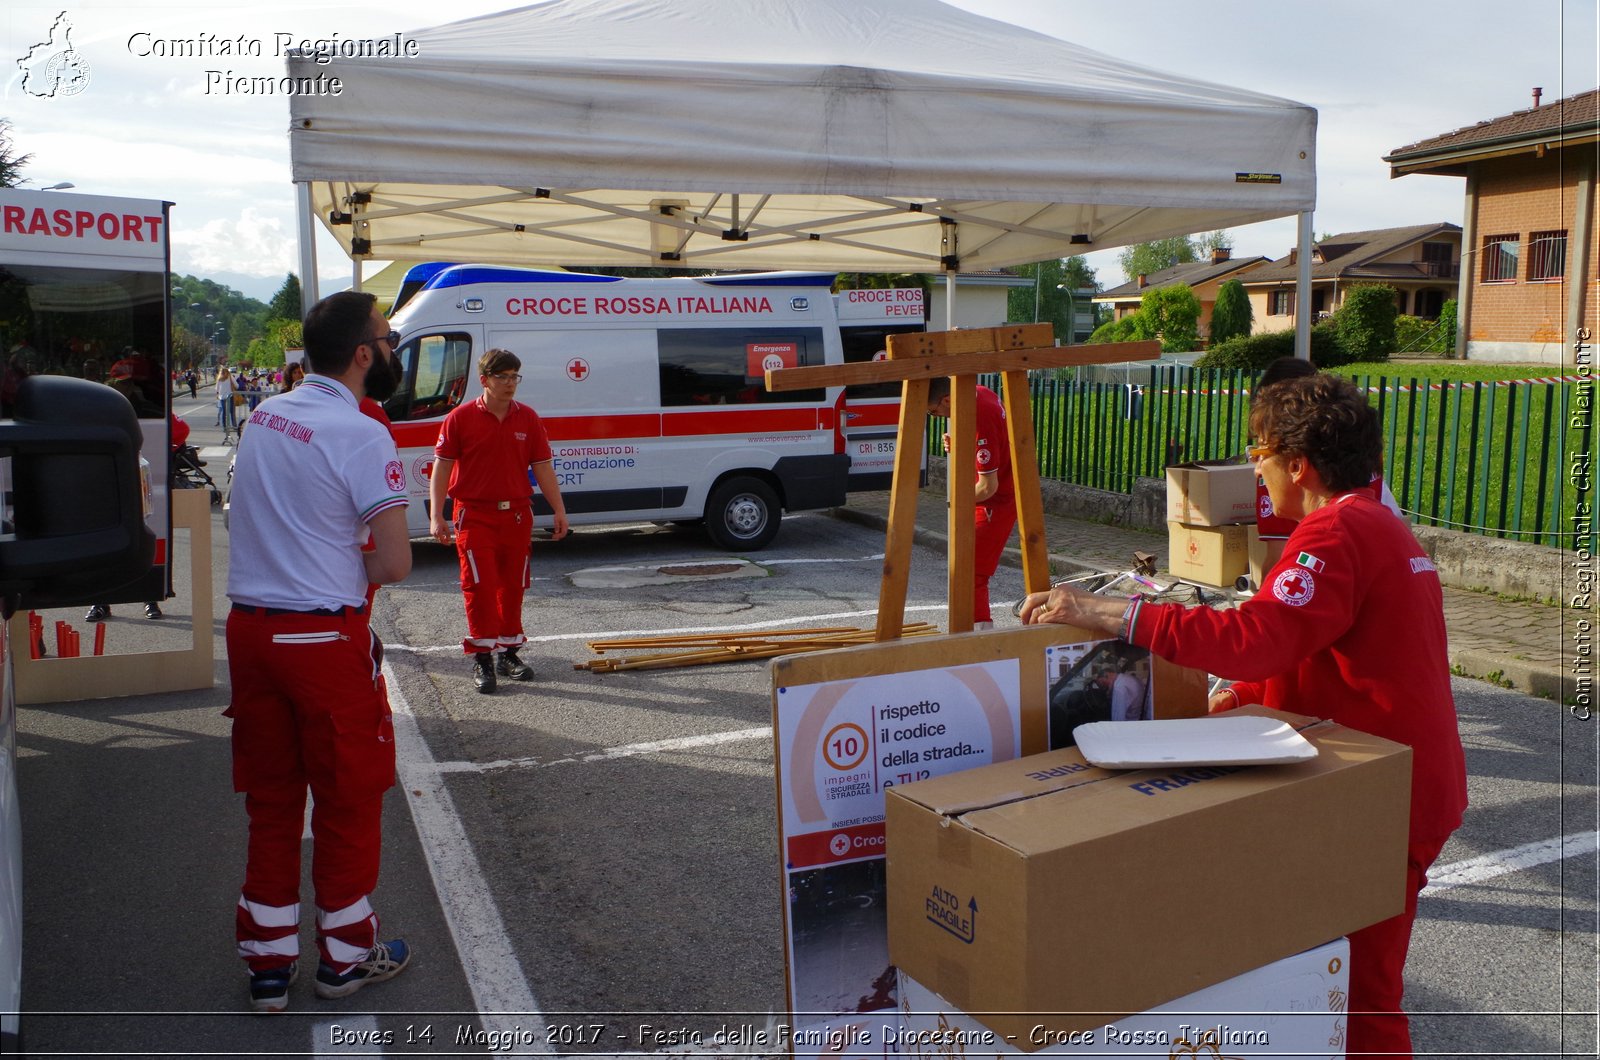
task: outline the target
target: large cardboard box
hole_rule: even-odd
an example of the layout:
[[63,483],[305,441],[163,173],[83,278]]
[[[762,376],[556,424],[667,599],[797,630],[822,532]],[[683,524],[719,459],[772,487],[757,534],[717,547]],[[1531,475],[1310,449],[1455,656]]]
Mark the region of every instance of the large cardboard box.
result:
[[[1042,1027],[1030,1028],[1024,1042],[1042,1056],[1156,1056],[1193,1058],[1248,1056],[1256,1060],[1269,1057],[1340,1058],[1345,1054],[1350,945],[1343,938],[1269,964],[1117,1022],[1074,1032],[1051,1032]],[[898,979],[900,1016],[893,1040],[903,1055],[926,1057],[964,1056],[969,1060],[1018,1055],[1024,1051],[1016,1040],[997,1034],[901,970]]]
[[1255,523],[1257,515],[1256,474],[1254,465],[1209,461],[1172,465],[1167,468],[1167,521],[1212,526]]
[[1393,916],[1403,910],[1411,757],[1410,748],[1331,723],[1278,712],[1319,749],[1317,758],[1291,765],[1115,771],[1089,766],[1076,749],[1059,750],[892,788],[887,797],[887,880],[890,959],[905,972],[1001,1034],[1025,1035],[1037,1024],[1062,1034],[1105,1025]]
[[1255,527],[1249,527],[1247,548],[1249,581],[1252,589],[1258,591],[1262,588],[1266,573],[1274,567],[1282,556],[1287,542],[1286,538],[1276,537],[1263,539]]
[[1217,526],[1195,526],[1173,522],[1168,524],[1169,550],[1168,570],[1175,576],[1208,585],[1232,588],[1239,576],[1247,573],[1249,566],[1248,539],[1250,527],[1243,525]]

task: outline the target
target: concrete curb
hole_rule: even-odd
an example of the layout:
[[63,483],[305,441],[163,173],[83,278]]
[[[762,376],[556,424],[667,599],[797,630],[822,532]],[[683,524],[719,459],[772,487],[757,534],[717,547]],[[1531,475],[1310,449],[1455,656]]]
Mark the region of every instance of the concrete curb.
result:
[[1451,666],[1461,675],[1557,702],[1566,702],[1577,696],[1577,681],[1575,676],[1508,654],[1481,649],[1464,648],[1449,650]]

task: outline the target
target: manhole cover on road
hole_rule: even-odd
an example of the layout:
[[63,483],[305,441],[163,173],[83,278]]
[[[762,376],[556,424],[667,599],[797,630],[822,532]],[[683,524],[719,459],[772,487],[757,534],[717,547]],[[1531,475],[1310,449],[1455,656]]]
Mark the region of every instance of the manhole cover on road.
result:
[[657,568],[659,573],[671,576],[704,576],[730,574],[741,570],[747,565],[740,563],[720,563],[718,564],[700,564],[664,566]]
[[590,568],[570,573],[568,578],[572,585],[579,588],[612,588],[683,583],[686,578],[713,580],[744,578],[764,578],[770,576],[770,570],[747,560],[723,560],[719,561],[691,562],[644,566]]

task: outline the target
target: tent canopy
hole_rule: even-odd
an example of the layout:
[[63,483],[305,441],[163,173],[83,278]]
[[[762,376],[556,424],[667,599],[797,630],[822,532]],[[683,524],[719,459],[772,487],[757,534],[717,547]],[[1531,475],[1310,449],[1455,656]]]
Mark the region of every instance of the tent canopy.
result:
[[553,0],[547,3],[400,35],[416,44],[416,55],[289,58],[291,78],[339,78],[342,92],[291,97],[292,179],[308,187],[311,207],[353,257],[392,260],[872,271],[974,271],[1080,253],[1310,211],[1315,201],[1315,110],[1302,104],[1151,70],[931,0]]

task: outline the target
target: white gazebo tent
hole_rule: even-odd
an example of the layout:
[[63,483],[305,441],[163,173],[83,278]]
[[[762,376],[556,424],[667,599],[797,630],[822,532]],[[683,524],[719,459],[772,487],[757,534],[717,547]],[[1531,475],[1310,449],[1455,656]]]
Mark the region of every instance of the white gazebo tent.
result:
[[1300,213],[1301,271],[1310,267],[1310,214],[1315,202],[1315,110],[1302,104],[1148,69],[932,0],[555,0],[534,6],[399,35],[355,55],[291,55],[289,77],[323,80],[324,91],[291,98],[292,175],[300,191],[303,289],[315,298],[312,215],[327,226],[357,264],[366,259],[749,269],[786,268],[861,271],[980,271]]

